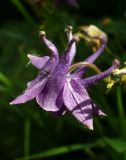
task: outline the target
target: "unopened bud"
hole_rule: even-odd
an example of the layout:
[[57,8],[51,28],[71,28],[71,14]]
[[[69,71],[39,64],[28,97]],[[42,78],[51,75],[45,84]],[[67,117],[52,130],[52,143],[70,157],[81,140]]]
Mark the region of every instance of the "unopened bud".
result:
[[78,36],[74,36],[73,39],[74,41],[78,42],[79,41],[79,37]]
[[105,32],[104,32],[94,25],[91,25],[87,26],[82,26],[80,27],[80,31],[83,31],[81,32],[87,34],[87,36],[89,36],[91,38],[97,38],[102,39],[106,39],[107,42],[107,36]]
[[44,37],[46,35],[45,31],[40,31],[39,34],[40,37]]
[[66,32],[71,32],[73,29],[73,27],[68,25],[65,29]]
[[120,64],[120,61],[117,59],[116,58],[113,62],[113,66],[116,70],[117,66],[118,68]]

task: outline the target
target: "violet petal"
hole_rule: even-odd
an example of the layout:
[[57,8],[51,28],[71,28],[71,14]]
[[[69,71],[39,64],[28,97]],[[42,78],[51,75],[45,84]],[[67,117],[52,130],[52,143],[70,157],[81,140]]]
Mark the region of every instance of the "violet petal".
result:
[[43,67],[49,59],[49,56],[45,56],[41,57],[29,54],[28,53],[28,57],[30,60],[31,64],[35,66],[36,68],[40,69],[44,68]]
[[98,106],[95,106],[97,105],[92,102],[93,104],[92,103],[93,114],[97,116],[106,116],[106,114],[102,111],[100,110]]
[[86,78],[82,80],[81,79],[81,84],[85,86],[85,87],[89,86],[88,87],[91,85],[95,84],[99,81],[105,78],[111,74],[113,70],[117,68],[119,65],[119,61],[115,59],[112,66],[110,68],[103,72],[99,74]]
[[48,40],[44,34],[42,36],[42,32],[40,32],[40,37],[41,39],[50,50],[51,50],[52,54],[53,55],[57,57],[57,61],[59,59],[59,55],[58,51],[56,47],[52,42]]
[[[102,40],[101,41],[101,45],[99,49],[85,60],[85,62],[92,63],[102,54],[106,46],[106,38]],[[81,67],[76,70],[76,73],[75,71],[73,75],[76,77],[79,76],[77,77],[82,77],[83,75],[83,73],[84,75],[88,67],[84,66],[85,67]]]
[[[72,48],[71,46],[70,57],[70,65],[72,63],[76,53],[76,43],[73,43]],[[73,38],[72,31],[73,30],[69,31],[68,35],[69,43]]]
[[23,94],[17,97],[16,99],[9,103],[12,105],[13,104],[19,104],[27,102],[27,101],[31,100],[37,96],[35,95],[39,95],[38,94],[44,86],[47,80],[47,78],[44,78],[43,80],[35,85],[29,89],[26,89]]
[[59,110],[58,106],[56,104],[56,100],[58,96],[59,92],[58,88],[56,88],[55,83],[56,82],[52,80],[48,80],[47,84],[46,84],[41,92],[37,95],[36,100],[39,105],[45,110],[47,111],[51,111],[54,112]]
[[66,49],[59,62],[55,69],[50,76],[50,77],[47,83],[39,95],[37,95],[36,99],[38,104],[45,110],[48,111],[52,111],[54,112],[60,110],[59,105],[56,104],[56,101],[64,86],[65,81],[66,77],[69,67],[70,58],[70,54],[72,46],[75,42],[75,39],[72,39],[68,44]]
[[93,125],[92,110],[92,103],[89,96],[87,92],[83,87],[83,86],[76,81],[74,80],[70,80],[72,81],[67,81],[65,84],[64,90],[63,93],[64,104],[65,104],[67,109],[73,114],[76,119],[77,119],[82,123],[88,127],[88,128],[93,129]]

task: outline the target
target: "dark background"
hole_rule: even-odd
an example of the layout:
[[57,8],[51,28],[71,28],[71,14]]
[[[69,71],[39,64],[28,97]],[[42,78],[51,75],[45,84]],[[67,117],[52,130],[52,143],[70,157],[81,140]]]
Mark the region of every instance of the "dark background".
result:
[[[105,50],[104,54],[96,61],[96,65],[102,70],[104,70],[111,66],[113,59],[118,58],[123,66],[123,62],[126,61],[126,0],[108,0],[104,1],[98,0],[78,0],[78,7],[71,6],[65,1],[61,1],[58,6],[53,0],[40,0],[39,2],[35,0],[6,0],[1,2],[0,7],[0,80],[0,160],[11,160],[21,157],[26,157],[22,160],[29,160],[31,155],[33,155],[32,159],[52,159],[69,160],[67,159],[80,160],[84,159],[87,160],[126,160],[126,128],[125,105],[125,100],[126,90],[125,86],[114,86],[108,94],[105,94],[107,85],[102,82],[91,88],[89,92],[92,98],[95,102],[108,116],[103,118],[94,117],[94,130],[91,131],[78,122],[68,113],[60,118],[56,118],[51,114],[41,109],[34,100],[25,104],[17,106],[10,106],[9,102],[22,92],[26,87],[26,83],[34,78],[39,72],[31,65],[28,65],[27,53],[35,53],[42,56],[49,54],[49,50],[40,42],[38,35],[38,30],[45,30],[49,39],[51,39],[57,46],[61,53],[66,46],[67,40],[64,31],[65,25],[72,25],[74,28],[74,32],[77,32],[79,26],[93,24],[101,28],[108,36],[108,45],[109,50]],[[75,62],[82,61],[92,52],[92,48],[82,40],[77,45],[77,53]]]

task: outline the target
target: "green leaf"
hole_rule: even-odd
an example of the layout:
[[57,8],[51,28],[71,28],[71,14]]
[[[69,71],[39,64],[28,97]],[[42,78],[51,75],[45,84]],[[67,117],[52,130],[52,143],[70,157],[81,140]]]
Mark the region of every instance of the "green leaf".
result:
[[[30,130],[31,126],[30,128],[31,124],[30,119],[26,119],[25,121],[24,132],[24,156],[29,156],[30,144]],[[29,158],[25,159],[28,160],[28,159]]]
[[12,85],[8,78],[2,73],[0,71],[0,81],[4,84],[9,87],[13,86]]
[[73,151],[82,150],[86,148],[86,149],[89,148],[96,146],[96,143],[88,143],[86,144],[75,144],[68,146],[64,146],[58,147],[44,151],[40,153],[39,153],[26,157],[17,158],[16,160],[20,160],[31,159],[43,158],[53,156],[59,155],[61,154],[65,154]]
[[31,39],[29,37],[22,33],[20,33],[16,31],[3,29],[0,28],[0,35],[3,36],[7,37],[8,39],[8,37],[13,39],[26,41],[30,41]]
[[36,23],[32,17],[27,11],[20,0],[10,0],[15,6],[24,17],[27,21],[34,25],[36,25]]
[[10,93],[10,91],[7,87],[0,85],[0,92]]
[[120,139],[104,138],[105,142],[109,145],[117,152],[121,153],[126,151],[126,142]]

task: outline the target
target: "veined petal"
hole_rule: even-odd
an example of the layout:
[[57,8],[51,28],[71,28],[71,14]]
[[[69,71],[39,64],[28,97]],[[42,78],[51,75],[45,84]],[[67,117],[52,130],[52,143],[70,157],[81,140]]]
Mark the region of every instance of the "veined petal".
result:
[[106,114],[102,111],[100,110],[98,106],[95,106],[97,105],[92,102],[92,104],[93,114],[97,116],[106,116]]
[[101,38],[101,44],[98,50],[90,56],[88,58],[87,57],[85,61],[89,63],[93,63],[103,52],[106,46],[107,41],[107,37],[105,35],[105,38],[104,36],[102,40]]
[[58,61],[59,58],[59,54],[58,51],[56,47],[52,42],[47,39],[44,31],[41,31],[40,33],[40,37],[41,39],[45,44],[51,51],[53,56],[56,56]]
[[60,108],[60,106],[56,104],[57,99],[62,90],[63,89],[67,74],[69,67],[70,57],[70,53],[72,45],[75,43],[76,39],[74,37],[69,43],[60,60],[53,72],[52,72],[48,81],[46,85],[43,89],[41,93],[39,93],[39,94],[36,98],[37,101],[40,106],[47,111],[51,111],[54,112],[59,110]]
[[[49,59],[48,58],[45,58],[49,60],[47,60],[45,64],[41,70],[40,69],[40,74],[35,79],[31,81],[27,84],[27,88],[25,92],[21,95],[16,98],[15,100],[10,103],[11,104],[17,104],[24,103],[36,97],[43,88],[42,88],[45,81],[47,81],[48,78],[50,73],[54,70],[57,65],[59,61],[59,57],[57,49],[50,41],[46,39],[45,35],[42,35],[41,33],[41,37],[45,43],[52,52],[52,56]],[[36,61],[36,60],[32,63],[38,67],[40,67],[40,65],[38,66],[35,61]],[[31,59],[33,60],[32,57]]]
[[71,65],[73,61],[76,53],[76,43],[74,43],[71,48],[70,55],[70,63]]
[[83,86],[76,81],[74,80],[69,81],[67,80],[65,84],[63,94],[64,104],[65,104],[67,109],[73,114],[76,119],[77,119],[82,123],[88,127],[88,128],[93,129],[93,123],[92,112],[93,114],[92,107],[92,103],[90,98],[87,92],[83,87]]
[[[70,58],[70,65],[72,63],[76,53],[76,43],[73,43],[72,47],[71,45]],[[68,34],[68,38],[69,42],[73,39],[72,30],[73,30],[72,26],[68,26],[67,28]]]
[[56,105],[56,101],[58,96],[60,92],[59,87],[58,89],[58,84],[55,84],[55,81],[51,79],[49,79],[47,83],[44,87],[42,91],[37,95],[36,100],[39,105],[45,110],[47,111],[51,111],[54,112],[59,110],[60,109],[59,106]]
[[59,110],[55,112],[50,112],[53,113],[54,116],[58,117],[63,116],[66,112],[66,107],[64,106],[62,106]]
[[48,79],[48,75],[44,74],[40,74],[33,80],[28,82],[27,85],[27,89],[29,90],[30,89],[35,85],[41,81],[43,81],[43,80],[46,76]]
[[61,56],[61,61],[65,61],[64,60],[68,62],[66,63],[70,65],[68,66],[70,66],[72,62],[75,55],[76,50],[76,46],[75,45],[78,40],[78,37],[73,37],[69,42],[67,45],[67,46],[64,52],[63,53],[62,58]]
[[44,78],[44,79],[29,89],[27,88],[22,95],[18,96],[16,99],[9,103],[12,105],[15,104],[21,104],[33,99],[34,98],[36,97],[43,88],[47,80],[47,78]]
[[36,97],[43,88],[44,85],[47,81],[51,72],[54,70],[57,64],[57,61],[56,63],[55,58],[51,57],[44,66],[41,70],[39,75],[33,80],[27,83],[27,88],[26,90],[22,95],[18,96],[15,100],[10,103],[11,104],[17,104],[24,103]]
[[64,59],[62,58],[56,67],[54,71],[50,74],[50,78],[49,78],[47,83],[41,92],[36,98],[37,101],[40,106],[44,109],[48,111],[50,111],[54,112],[59,110],[61,105],[59,107],[59,103],[57,106],[57,103],[59,95],[61,92],[64,86],[65,81],[67,73],[69,66],[69,61],[66,60],[68,59]]
[[63,89],[58,95],[57,99],[56,100],[56,105],[58,106],[59,110],[55,112],[52,113],[56,116],[61,116],[65,114],[66,110],[66,108],[63,101]]
[[[58,111],[59,109],[56,105],[56,100],[58,96],[58,95],[63,87],[64,83],[61,83],[61,81],[63,82],[66,76],[69,66],[69,57],[68,59],[64,56],[58,64],[58,66],[57,63],[56,59],[55,61],[55,56],[54,56],[50,58],[44,66],[41,71],[37,78],[29,83],[28,83],[27,87],[28,85],[27,91],[21,96],[20,96],[14,101],[10,104],[24,103],[29,100],[34,98],[35,96],[39,105],[44,109],[50,111]],[[37,92],[39,90],[33,90],[34,93],[29,93],[31,90],[36,88],[36,86],[40,86],[39,85],[43,80],[46,76],[46,79],[50,78],[47,76],[49,75],[53,78],[51,78],[49,79],[47,84],[46,85],[43,89],[43,91],[41,87],[41,93]],[[72,40],[68,46],[68,47],[65,53],[68,54],[69,50],[70,50],[71,46],[75,41],[73,38]],[[53,72],[52,76],[50,74]],[[67,65],[66,63],[67,61]],[[56,64],[57,66],[56,68]]]
[[55,68],[57,65],[59,61],[58,62],[55,56],[53,56],[49,58],[43,67],[40,71],[40,74],[37,76],[38,77],[33,80],[27,83],[27,85],[28,89],[32,87],[34,85],[40,81],[45,77],[48,77],[55,69]]
[[31,64],[35,66],[36,68],[40,69],[44,68],[43,67],[49,59],[50,57],[49,56],[45,56],[41,57],[29,54],[28,53],[28,57],[30,60]]

